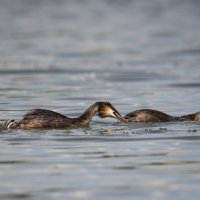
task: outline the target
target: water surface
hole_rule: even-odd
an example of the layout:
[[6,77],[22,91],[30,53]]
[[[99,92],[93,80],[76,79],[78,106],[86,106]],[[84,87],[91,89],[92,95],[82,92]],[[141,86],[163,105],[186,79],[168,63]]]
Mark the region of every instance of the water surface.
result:
[[[119,111],[123,115],[131,111],[142,108],[157,109],[174,116],[200,111],[200,28],[199,24],[200,14],[200,1],[172,0],[153,1],[137,0],[133,1],[129,0],[120,1],[106,0],[95,1],[89,0],[28,1],[22,0],[0,0],[0,7],[0,124],[7,119],[19,119],[31,108],[44,108],[54,110],[71,117],[75,117],[81,114],[88,106],[97,101],[110,101]],[[200,199],[200,122],[195,122],[148,124],[124,124],[111,119],[101,119],[95,116],[89,128],[83,129],[34,131],[10,130],[0,130],[0,199],[7,199],[116,199],[182,199]]]

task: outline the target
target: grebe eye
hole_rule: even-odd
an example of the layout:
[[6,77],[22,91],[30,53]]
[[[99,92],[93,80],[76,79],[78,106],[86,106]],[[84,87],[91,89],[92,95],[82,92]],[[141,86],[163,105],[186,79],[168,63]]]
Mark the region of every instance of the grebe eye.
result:
[[116,117],[117,113],[114,111],[113,112],[113,113]]

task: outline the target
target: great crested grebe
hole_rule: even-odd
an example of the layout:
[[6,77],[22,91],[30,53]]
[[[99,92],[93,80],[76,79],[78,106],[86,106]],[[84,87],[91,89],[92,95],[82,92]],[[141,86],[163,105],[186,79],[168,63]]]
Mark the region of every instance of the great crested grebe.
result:
[[124,119],[128,122],[136,122],[149,123],[147,122],[156,123],[163,122],[180,121],[200,121],[200,112],[198,112],[190,114],[177,117],[174,117],[165,113],[156,110],[148,109],[141,109],[129,113],[124,116]]
[[95,113],[98,112],[100,117],[103,118],[108,117],[115,118],[121,121],[126,122],[116,109],[113,107],[111,103],[107,102],[97,102],[92,105],[80,116],[76,118],[71,118],[50,110],[40,109],[33,109],[26,113],[20,121],[11,120],[7,120],[4,125],[4,128],[9,129],[59,129],[72,128],[87,127]]

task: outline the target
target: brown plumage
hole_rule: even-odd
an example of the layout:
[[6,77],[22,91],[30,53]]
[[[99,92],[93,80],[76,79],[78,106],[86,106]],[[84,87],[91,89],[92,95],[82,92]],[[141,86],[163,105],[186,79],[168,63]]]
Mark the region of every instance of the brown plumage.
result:
[[149,123],[147,122],[156,123],[163,122],[180,121],[200,121],[200,112],[193,113],[191,114],[185,115],[178,117],[174,117],[165,113],[156,110],[146,109],[141,109],[129,113],[124,116],[124,119],[128,122],[136,122]]
[[110,117],[115,118],[122,121],[125,121],[121,116],[117,110],[108,102],[97,102],[92,105],[80,116],[76,118],[70,118],[66,116],[56,112],[50,110],[40,109],[34,109],[27,112],[21,120],[17,122],[14,120],[10,120],[5,123],[4,127],[8,129],[16,129],[14,128],[23,129],[57,129],[74,128],[85,127],[89,126],[89,124],[92,118],[96,112],[99,112],[99,116],[103,118],[104,117]]
[[200,121],[200,112],[195,112],[197,113],[187,114],[189,115],[184,115],[179,117],[175,117],[176,120],[181,121]]
[[124,120],[125,119],[129,122],[165,122],[172,121],[174,118],[171,116],[162,112],[156,110],[146,109],[140,109],[142,110],[137,110],[129,113],[124,116]]

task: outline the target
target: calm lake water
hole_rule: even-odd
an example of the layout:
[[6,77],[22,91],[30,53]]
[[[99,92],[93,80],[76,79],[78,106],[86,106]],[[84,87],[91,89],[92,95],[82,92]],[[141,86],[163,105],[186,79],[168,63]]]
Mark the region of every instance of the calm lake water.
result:
[[[0,124],[7,119],[19,119],[29,110],[33,108],[47,108],[74,117],[80,115],[88,106],[97,101],[110,101],[119,111],[123,115],[134,110],[144,108],[156,109],[175,116],[200,111],[200,1],[196,0],[133,0],[55,0],[0,0]],[[92,120],[90,128],[82,129],[34,131],[8,130],[0,130],[0,199],[73,199],[118,200],[125,199],[152,200],[159,199],[169,200],[173,199],[180,200],[200,200],[200,122],[148,124],[126,124],[120,123],[113,119],[101,119],[96,115]]]

